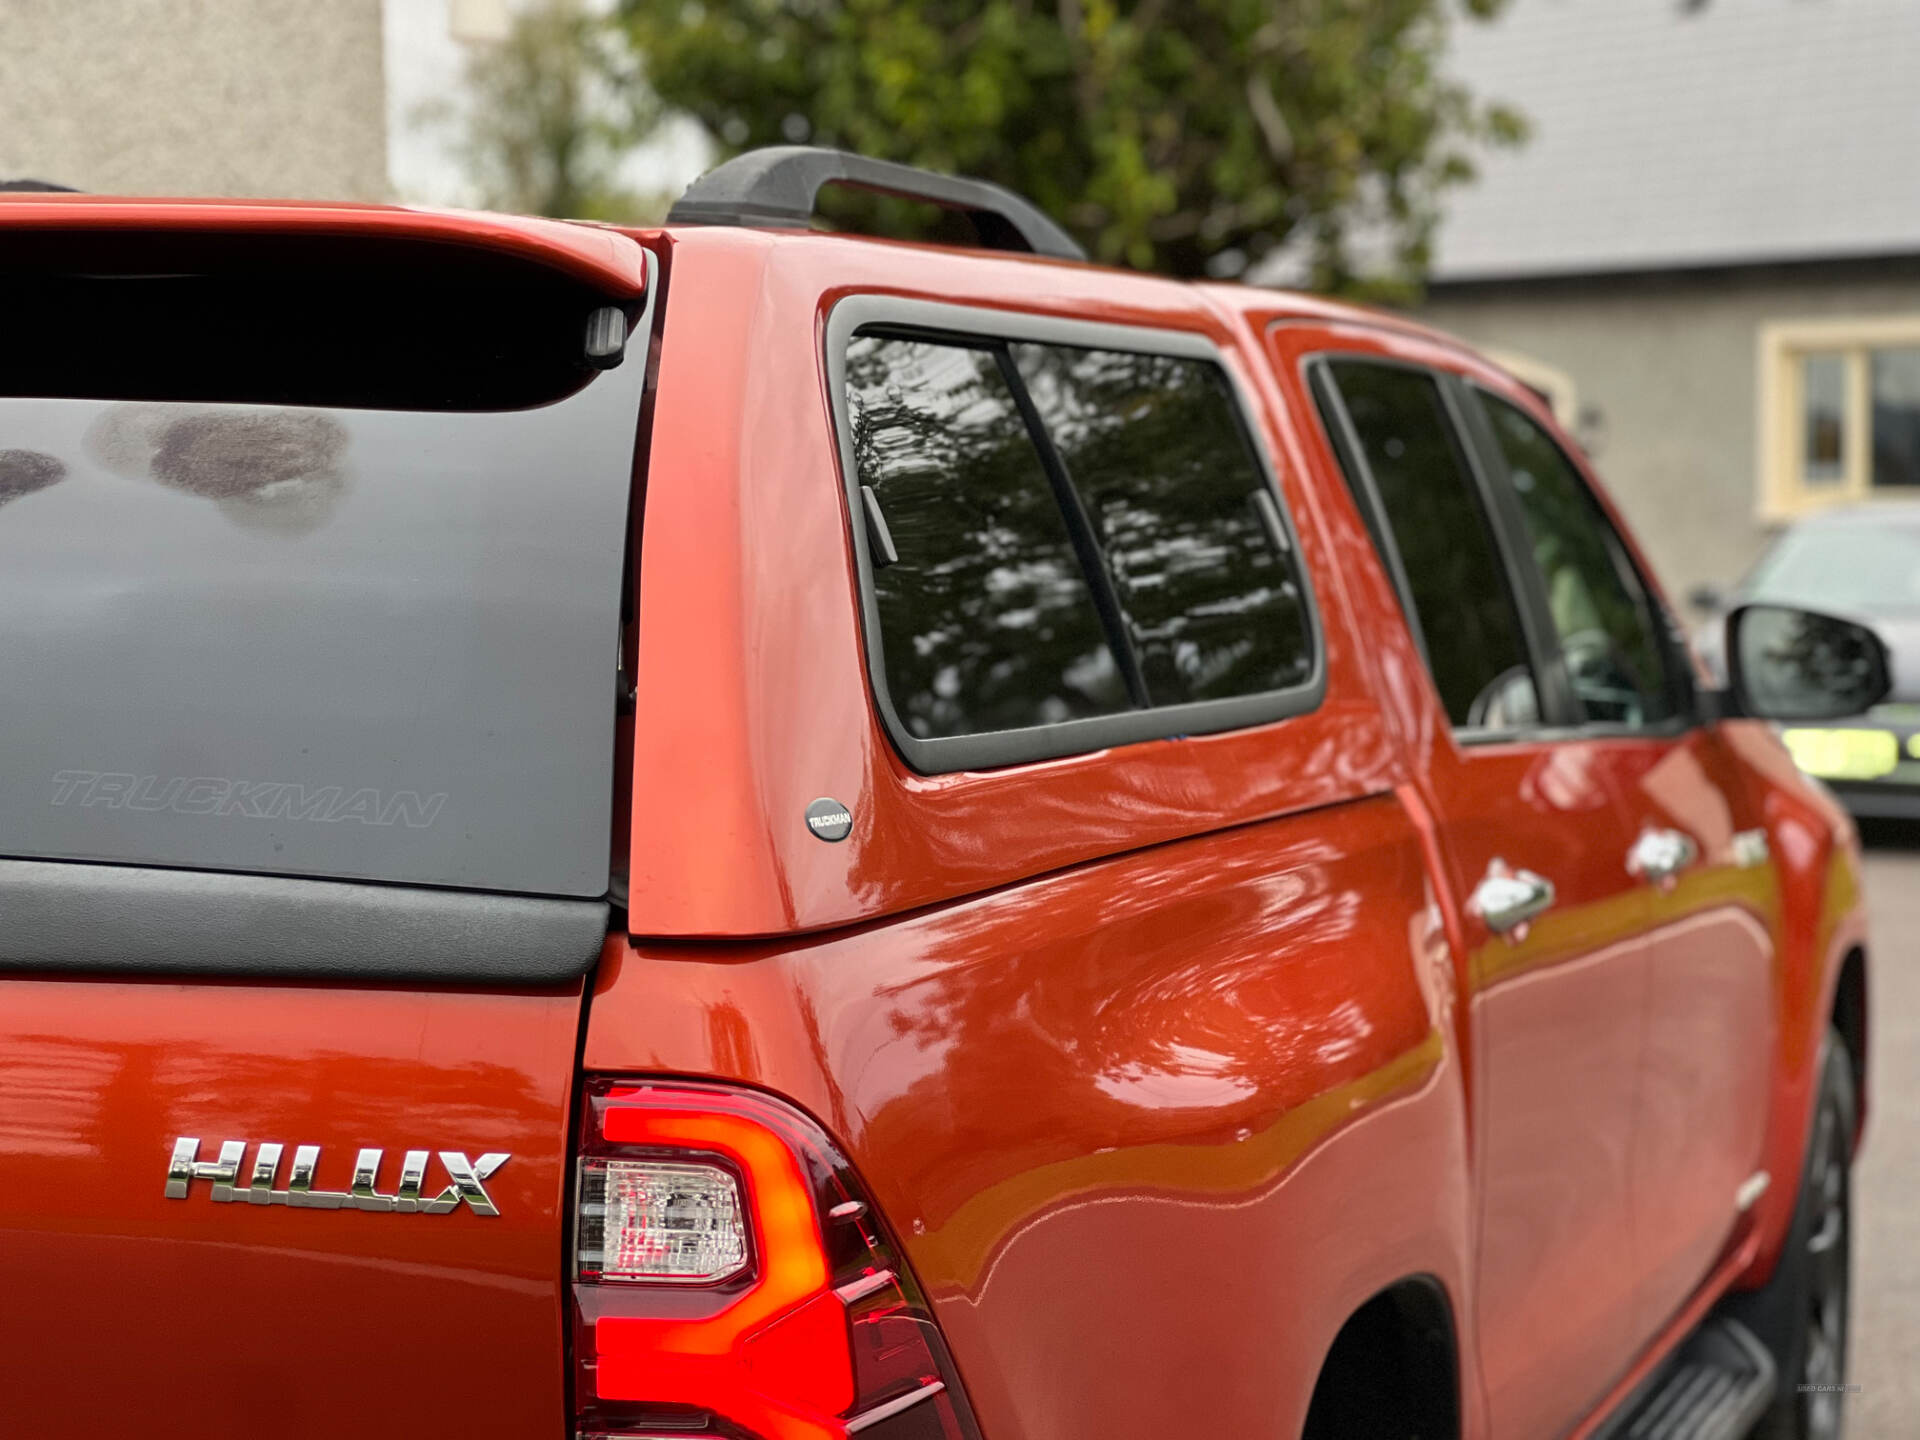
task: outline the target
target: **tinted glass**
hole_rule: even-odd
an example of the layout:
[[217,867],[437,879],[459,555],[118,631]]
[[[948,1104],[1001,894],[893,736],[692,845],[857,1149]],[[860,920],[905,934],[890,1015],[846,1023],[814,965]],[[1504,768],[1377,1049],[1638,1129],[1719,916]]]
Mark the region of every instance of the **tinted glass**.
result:
[[1273,500],[1269,483],[1251,453],[1223,374],[1210,362],[1169,356],[1021,344],[1012,351],[1105,555],[1127,632],[1152,704],[1161,705],[1232,697],[1294,687],[1309,680],[1314,660],[1304,601],[1291,555],[1278,548],[1258,507]]
[[873,580],[888,691],[901,722],[916,738],[942,737],[1047,724],[1126,710],[1130,700],[1044,468],[993,350],[862,334],[851,342],[846,359],[849,413],[858,480],[875,491],[898,552],[898,562],[876,569]]
[[1511,728],[1537,719],[1537,700],[1516,611],[1484,511],[1460,456],[1437,384],[1426,373],[1345,360],[1330,367],[1354,428],[1405,575],[1437,688],[1453,724],[1464,727]]
[[1490,395],[1484,402],[1507,465],[1546,592],[1574,693],[1588,720],[1635,725],[1668,719],[1675,710],[1654,609],[1613,529],[1572,464],[1544,430],[1518,409]]
[[[593,897],[604,894],[615,772],[606,677],[622,631],[620,596],[635,443],[647,369],[643,340],[623,364],[555,403],[472,414],[406,409],[398,401],[430,398],[404,389],[390,408],[0,396],[0,734],[0,855]],[[105,373],[147,387],[129,352]],[[146,342],[157,389],[177,379]],[[39,336],[14,328],[8,339],[30,354]]]
[[[425,411],[522,409],[552,402],[587,385],[595,375],[582,344],[588,315],[608,300],[556,273],[478,249],[356,236],[114,229],[89,233],[11,228],[0,239],[0,313],[7,317],[8,344],[0,347],[0,395]],[[297,334],[281,333],[272,315],[297,308]]]

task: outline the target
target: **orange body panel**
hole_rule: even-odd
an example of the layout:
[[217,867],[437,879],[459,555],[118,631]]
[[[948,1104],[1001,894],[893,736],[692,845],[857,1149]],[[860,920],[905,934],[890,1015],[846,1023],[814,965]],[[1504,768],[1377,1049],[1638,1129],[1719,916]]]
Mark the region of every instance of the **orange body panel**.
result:
[[[169,1440],[227,1430],[331,1440],[352,1413],[356,1431],[378,1437],[429,1434],[483,1402],[490,1434],[553,1434],[564,1404],[559,1235],[579,989],[521,994],[258,984],[68,981],[6,977],[0,1033],[0,1174],[0,1289],[8,1322],[0,1333],[0,1374],[10,1436],[81,1440],[134,1416],[142,1433]],[[321,1146],[315,1188],[347,1190],[360,1147],[385,1148],[379,1188],[391,1194],[404,1148],[511,1154],[487,1185],[501,1213],[389,1214],[214,1203],[203,1181],[182,1200],[163,1195],[169,1152],[176,1137],[198,1137],[209,1160],[223,1141],[273,1142]],[[437,1160],[427,1178],[431,1193],[447,1182]]]
[[[981,258],[907,246],[863,246],[857,273],[847,265],[845,241],[721,231],[680,236],[671,252],[640,551],[630,927],[637,936],[738,937],[816,930],[947,900],[1093,858],[1247,822],[1394,783],[1402,763],[1364,679],[1358,644],[1342,626],[1327,625],[1327,700],[1316,711],[1280,726],[1143,744],[993,772],[921,777],[904,767],[875,720],[854,598],[851,545],[824,385],[820,329],[834,300],[860,290],[1195,332],[1217,341],[1250,389],[1261,383],[1228,318],[1185,285],[1062,264]],[[855,829],[845,844],[822,846],[801,820],[807,803],[829,795],[852,807]],[[1336,584],[1318,533],[1302,524],[1300,540],[1317,585],[1331,602]],[[1280,480],[1296,512],[1311,503],[1288,466]]]
[[840,937],[693,951],[640,941],[603,971],[594,1002],[585,1066],[712,1076],[777,1090],[811,1110],[840,1139],[897,1233],[953,1344],[986,1434],[996,1437],[1145,1437],[1185,1426],[1241,1434],[1258,1414],[1297,1429],[1319,1360],[1347,1313],[1411,1265],[1458,1291],[1466,1265],[1465,1123],[1451,1028],[1453,974],[1415,831],[1396,799],[1387,795],[1176,844],[1032,881]]

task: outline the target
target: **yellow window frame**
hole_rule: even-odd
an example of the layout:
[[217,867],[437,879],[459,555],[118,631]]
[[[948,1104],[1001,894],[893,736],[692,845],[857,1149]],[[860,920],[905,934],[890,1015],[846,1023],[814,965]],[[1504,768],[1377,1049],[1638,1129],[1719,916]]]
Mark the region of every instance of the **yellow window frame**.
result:
[[[1880,348],[1920,348],[1920,314],[1912,315],[1778,322],[1762,326],[1758,346],[1758,453],[1760,468],[1756,513],[1761,522],[1780,523],[1830,505],[1871,500],[1871,352]],[[1801,467],[1806,450],[1803,361],[1819,355],[1839,355],[1845,365],[1842,431],[1843,469],[1839,484],[1807,484]]]

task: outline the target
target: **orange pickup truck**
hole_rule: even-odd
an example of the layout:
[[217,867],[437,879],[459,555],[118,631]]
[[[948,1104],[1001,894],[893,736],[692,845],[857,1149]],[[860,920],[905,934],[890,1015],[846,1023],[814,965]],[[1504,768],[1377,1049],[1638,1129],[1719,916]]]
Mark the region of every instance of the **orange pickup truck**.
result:
[[[1588,466],[1531,393],[1460,345],[1399,318],[1305,296],[1093,268],[1047,217],[1001,189],[823,150],[754,151],[697,181],[659,230],[334,205],[0,196],[0,856],[0,1427],[10,1440],[191,1437],[890,1440],[1835,1435],[1843,1390],[1851,1164],[1864,1116],[1867,948],[1854,830],[1766,723],[1860,712],[1889,686],[1884,645],[1848,619],[1755,604],[1729,618],[1730,683],[1711,688]],[[916,245],[813,230],[814,197],[836,183],[927,199],[972,222],[977,247]]]

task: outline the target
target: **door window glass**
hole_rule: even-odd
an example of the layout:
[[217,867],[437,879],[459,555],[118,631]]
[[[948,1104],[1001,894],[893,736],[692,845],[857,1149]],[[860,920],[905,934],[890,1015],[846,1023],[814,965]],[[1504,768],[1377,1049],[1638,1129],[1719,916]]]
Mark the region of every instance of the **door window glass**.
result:
[[1414,619],[1423,637],[1432,675],[1451,722],[1461,728],[1512,729],[1538,720],[1538,700],[1517,613],[1486,515],[1460,451],[1437,384],[1430,374],[1402,367],[1343,360],[1329,366],[1364,460],[1365,475],[1348,477],[1365,512],[1375,497],[1403,569]]
[[1669,719],[1676,710],[1655,608],[1631,564],[1624,547],[1580,475],[1546,432],[1515,406],[1488,394],[1483,396],[1542,577],[1574,696],[1589,721],[1639,726]]
[[1270,483],[1251,453],[1222,372],[1202,359],[1022,343],[1012,353],[1105,559],[1126,631],[1150,703],[1160,705],[1217,699],[1291,688],[1310,679],[1313,656],[1305,603]]
[[859,334],[849,345],[846,371],[853,450],[860,483],[874,490],[899,558],[875,570],[873,580],[889,696],[902,724],[915,738],[940,737],[1041,725],[1128,710],[1131,700],[1051,484],[995,349]]

